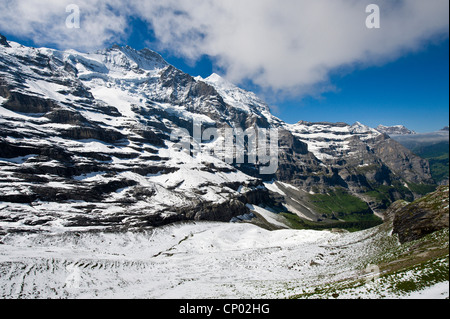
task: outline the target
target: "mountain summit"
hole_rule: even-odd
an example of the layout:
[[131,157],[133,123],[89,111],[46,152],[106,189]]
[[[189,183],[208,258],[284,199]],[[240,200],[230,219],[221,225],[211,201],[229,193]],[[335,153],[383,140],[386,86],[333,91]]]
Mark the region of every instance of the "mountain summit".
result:
[[1,34],[0,35],[0,45],[4,46],[5,47],[10,47],[10,46],[6,38],[6,37]]
[[414,131],[410,130],[404,126],[402,125],[388,126],[380,125],[375,129],[378,131],[384,134],[393,135],[413,135],[418,134]]

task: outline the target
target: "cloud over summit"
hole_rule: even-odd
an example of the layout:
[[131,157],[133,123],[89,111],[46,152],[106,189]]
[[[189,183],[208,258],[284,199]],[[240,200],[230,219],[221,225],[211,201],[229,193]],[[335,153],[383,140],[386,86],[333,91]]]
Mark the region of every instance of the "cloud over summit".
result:
[[[405,52],[419,49],[431,39],[438,37],[448,37],[449,18],[448,14],[449,0],[288,0],[151,0],[112,1],[92,0],[48,1],[24,0],[18,1],[5,0],[0,5],[0,29],[12,34],[29,37],[40,45],[52,44],[62,48],[88,50],[100,48],[111,42],[125,42],[128,34],[130,17],[146,21],[155,34],[157,49],[163,49],[181,57],[194,61],[204,55],[213,57],[218,67],[225,72],[228,79],[236,83],[248,80],[268,91],[298,95],[323,91],[330,87],[329,74],[339,68],[364,67],[392,60]],[[72,30],[65,28],[65,6],[70,3],[78,4],[81,11],[81,30]],[[365,23],[368,14],[365,9],[369,3],[376,3],[381,8],[381,29],[367,29]]]

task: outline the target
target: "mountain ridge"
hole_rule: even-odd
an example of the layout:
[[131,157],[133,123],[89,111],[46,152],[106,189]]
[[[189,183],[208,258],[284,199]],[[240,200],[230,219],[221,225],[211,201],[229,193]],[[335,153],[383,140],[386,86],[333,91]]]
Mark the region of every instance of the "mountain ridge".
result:
[[[293,211],[302,218],[304,209],[312,212],[311,218],[317,222],[334,221],[332,216],[324,216],[312,205],[311,194],[331,194],[335,188],[344,188],[349,195],[364,200],[372,210],[385,209],[389,203],[399,199],[411,199],[421,196],[403,184],[432,184],[428,162],[416,156],[388,137],[362,124],[300,123],[288,125],[270,113],[268,105],[253,93],[241,89],[215,75],[206,79],[195,78],[170,65],[156,52],[115,46],[92,53],[29,48],[13,42],[6,42],[0,50],[0,138],[1,152],[0,199],[2,203],[2,227],[32,229],[65,225],[69,227],[133,227],[156,226],[183,220],[210,220],[229,221],[234,217],[250,213],[248,204],[273,206]],[[220,148],[223,139],[193,141],[194,122],[202,123],[201,134],[207,129],[223,130],[230,129],[246,131],[257,128],[278,130],[278,170],[272,175],[261,175],[259,169],[264,163],[225,163],[223,158],[238,151]],[[179,149],[180,141],[172,138],[177,131],[189,131],[189,145],[197,143],[200,151],[197,155]],[[270,180],[286,183],[299,190],[294,197],[284,196],[265,187]],[[220,150],[211,155],[213,148]]]
[[377,126],[376,130],[382,133],[390,135],[413,135],[417,134],[416,132],[411,130],[407,128],[403,125],[386,126],[379,124],[381,125]]

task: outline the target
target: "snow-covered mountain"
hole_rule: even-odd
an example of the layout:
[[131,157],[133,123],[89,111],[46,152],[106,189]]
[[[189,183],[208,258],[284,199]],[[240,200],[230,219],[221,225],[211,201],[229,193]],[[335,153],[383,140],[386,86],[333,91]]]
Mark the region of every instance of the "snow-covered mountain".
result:
[[[448,298],[448,281],[440,279],[448,270],[448,227],[427,239],[400,245],[393,232],[390,210],[386,212],[387,221],[383,224],[374,216],[396,199],[413,199],[421,195],[417,190],[432,182],[428,162],[418,157],[387,136],[362,124],[300,122],[291,126],[271,114],[268,105],[254,94],[243,90],[215,74],[205,79],[194,78],[169,64],[156,52],[116,46],[93,53],[26,47],[0,36],[0,297],[5,298],[285,298],[355,298],[406,297],[403,289],[413,280],[423,291],[411,291],[410,298],[434,295]],[[275,131],[261,148],[266,154],[258,154],[257,160],[251,161],[252,130],[256,128]],[[269,165],[263,160],[274,142],[277,149],[276,172],[264,175],[260,169]],[[224,143],[226,130],[246,132],[248,136],[241,140],[242,148]],[[359,232],[300,230],[287,229],[312,226],[320,229],[341,228],[371,228]],[[374,285],[370,284],[374,263],[381,267],[383,278]],[[244,163],[226,160],[242,156]],[[448,211],[448,186],[447,201],[439,204]]]
[[291,126],[291,130],[295,135],[308,144],[308,150],[312,152],[319,159],[323,162],[331,161],[343,156],[347,156],[355,150],[351,145],[355,141],[364,143],[366,141],[375,139],[381,135],[379,132],[364,125],[358,122],[353,125],[349,125],[345,123],[311,123],[303,121]]
[[73,51],[62,51],[29,48],[10,41],[10,47],[0,47],[1,114],[0,157],[1,169],[0,198],[2,209],[2,228],[42,228],[58,226],[117,226],[134,227],[163,224],[184,219],[209,219],[226,221],[246,210],[244,198],[256,190],[261,183],[220,160],[206,154],[196,159],[174,147],[175,142],[170,141],[170,132],[175,128],[191,122],[193,117],[209,124],[216,123],[212,118],[221,116],[225,104],[213,88],[194,79],[169,65],[157,54],[149,50],[136,51],[128,47],[116,47],[91,54],[84,54]]
[[[138,51],[131,48],[118,46],[92,53],[26,47],[3,39],[0,48],[0,228],[27,230],[60,227],[132,227],[157,226],[183,220],[204,220],[225,221],[251,212],[250,205],[289,207],[301,217],[306,205],[309,218],[318,221],[328,218],[317,207],[303,204],[311,201],[310,194],[327,194],[329,190],[338,187],[368,203],[373,209],[385,207],[386,203],[366,195],[382,185],[392,187],[388,201],[416,195],[405,186],[399,193],[397,185],[431,183],[428,164],[386,136],[359,123],[352,125],[341,123],[307,123],[287,124],[271,114],[268,105],[253,93],[243,90],[215,74],[205,79],[194,78],[169,64],[158,54],[148,49]],[[239,155],[234,146],[211,152],[223,143],[223,137],[188,140],[188,150],[180,148],[180,136],[174,132],[196,133],[194,123],[201,123],[200,134],[211,128],[220,132],[231,128],[245,131],[255,127],[277,130],[277,171],[270,175],[262,174],[260,168],[267,164],[260,161],[240,163],[223,160],[228,155]],[[273,192],[274,185],[279,182],[277,190],[289,185],[297,191]]]
[[381,133],[389,135],[413,135],[418,134],[414,131],[410,130],[404,126],[402,125],[388,126],[380,125],[375,129]]

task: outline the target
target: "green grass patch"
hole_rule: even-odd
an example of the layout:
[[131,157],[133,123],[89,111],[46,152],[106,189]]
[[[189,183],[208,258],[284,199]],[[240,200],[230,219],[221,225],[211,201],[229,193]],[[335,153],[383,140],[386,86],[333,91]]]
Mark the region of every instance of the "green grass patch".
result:
[[430,166],[431,172],[433,179],[437,182],[443,181],[449,177],[449,158],[448,154],[440,157],[434,158],[429,159]]
[[399,246],[395,236],[389,236],[389,229],[380,228],[381,233],[376,234],[374,244],[381,249],[367,258],[363,264],[371,264],[378,265],[382,273],[375,285],[368,285],[360,278],[339,281],[321,284],[301,294],[290,296],[291,299],[306,298],[315,298],[330,299],[336,296],[351,296],[351,298],[368,297],[375,295],[382,298],[386,296],[403,297],[409,294],[449,280],[449,257],[448,252],[449,230],[445,229],[428,235],[422,239],[404,244]]
[[326,194],[319,194],[309,195],[310,201],[316,208],[319,213],[324,214],[330,217],[336,216],[341,219],[345,219],[347,215],[351,215],[355,213],[365,213],[370,212],[370,209],[366,203],[360,199],[350,194],[345,190],[341,188],[337,188],[330,191]]
[[344,229],[351,232],[361,231],[362,230],[371,228],[380,225],[383,221],[378,217],[372,214],[361,215],[355,214],[351,216],[351,221],[320,222],[314,222],[301,219],[298,215],[292,213],[286,212],[279,214],[284,217],[287,221],[290,227],[294,229],[324,230],[331,229]]
[[392,203],[399,198],[394,196],[400,194],[402,198],[410,202],[414,200],[413,192],[420,195],[426,195],[433,192],[437,189],[437,185],[421,184],[407,183],[408,187],[402,184],[398,181],[394,181],[392,186],[383,185],[377,186],[373,188],[373,190],[366,192],[365,195],[367,195],[382,203],[386,208]]
[[439,183],[449,177],[449,142],[442,142],[432,145],[422,146],[414,148],[412,151],[417,155],[425,159],[428,159],[430,164],[431,174],[434,180]]
[[374,227],[382,223],[381,219],[374,215],[368,204],[357,197],[352,195],[342,188],[339,187],[329,191],[325,194],[319,194],[309,195],[309,202],[314,208],[316,212],[324,216],[325,221],[313,222],[301,219],[297,214],[287,213],[282,213],[289,223],[292,228],[299,229],[310,229],[319,230],[335,228],[345,229],[349,231],[357,231]]
[[449,280],[449,256],[443,259],[437,259],[428,261],[416,266],[406,269],[413,272],[415,276],[413,280],[409,279],[404,279],[396,280],[393,285],[393,290],[402,293],[408,293],[429,287],[435,284],[440,282],[444,282]]
[[426,195],[437,190],[437,185],[418,184],[411,183],[407,183],[408,187],[411,191],[420,195]]
[[390,205],[393,200],[391,193],[391,192],[396,190],[393,186],[389,186],[381,185],[370,191],[366,193],[365,194],[373,198],[382,203],[386,208]]

